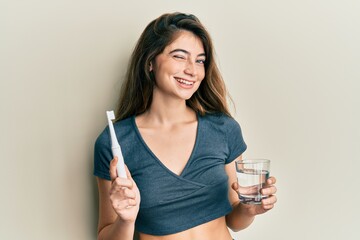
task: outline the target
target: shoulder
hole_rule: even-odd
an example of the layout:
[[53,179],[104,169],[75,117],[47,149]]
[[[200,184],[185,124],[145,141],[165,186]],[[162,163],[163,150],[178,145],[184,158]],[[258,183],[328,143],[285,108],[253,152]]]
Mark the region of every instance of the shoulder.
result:
[[[115,132],[118,135],[125,135],[130,131],[133,129],[132,118],[133,117],[129,117],[129,118],[124,119],[116,122],[113,124]],[[98,146],[101,146],[106,145],[107,147],[110,143],[110,134],[108,124],[99,135],[96,140],[96,143],[94,143]]]
[[234,118],[223,113],[215,113],[213,114],[207,114],[201,117],[202,124],[202,128],[204,128],[207,132],[212,133],[219,137],[220,135],[224,136],[225,140],[232,136],[242,136],[242,131],[240,125]]
[[113,124],[114,126],[115,131],[118,135],[118,132],[122,133],[133,130],[134,124],[134,116],[133,116],[126,118],[116,122]]
[[225,129],[237,128],[239,125],[239,124],[234,118],[223,113],[213,113],[209,114],[205,114],[204,116],[201,116],[202,120],[207,124],[214,126],[222,127]]

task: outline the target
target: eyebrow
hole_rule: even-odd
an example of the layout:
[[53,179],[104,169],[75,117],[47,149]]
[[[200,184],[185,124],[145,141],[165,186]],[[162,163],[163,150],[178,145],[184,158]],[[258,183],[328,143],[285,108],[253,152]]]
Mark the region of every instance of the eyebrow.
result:
[[[188,55],[191,55],[190,52],[187,51],[183,49],[175,49],[171,51],[170,50],[170,54],[176,52],[182,52]],[[201,53],[201,54],[196,55],[199,57],[200,56],[205,56],[206,58],[206,54],[205,53]]]

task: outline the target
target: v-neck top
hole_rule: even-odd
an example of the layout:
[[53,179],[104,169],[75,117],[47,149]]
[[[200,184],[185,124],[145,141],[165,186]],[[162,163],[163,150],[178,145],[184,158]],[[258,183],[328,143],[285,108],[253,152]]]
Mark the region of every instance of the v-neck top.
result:
[[[153,158],[154,160],[159,162],[159,164],[163,166],[166,171],[169,171],[177,175],[176,173],[175,173],[167,167],[166,166],[156,155],[151,149],[145,141],[140,132],[139,128],[138,128],[136,123],[135,116],[132,117],[132,121],[133,125],[135,131],[138,136],[139,139],[143,146],[149,153]],[[198,144],[199,132],[199,127],[201,119],[200,120],[198,114],[197,116],[197,124],[195,142],[192,149],[191,153],[187,161],[187,162],[179,175],[180,176],[182,176],[184,172],[187,168],[192,159],[193,156]]]
[[[141,197],[140,209],[135,224],[136,231],[153,235],[165,235],[177,233],[226,215],[232,210],[228,197],[228,177],[223,166],[230,163],[244,152],[247,148],[243,138],[240,126],[234,119],[223,114],[208,114],[204,116],[198,115],[198,123],[195,143],[191,154],[181,174],[177,175],[165,166],[155,155],[144,141],[135,123],[135,115],[115,123],[114,128],[123,153],[124,161],[139,189]],[[105,179],[110,180],[109,167],[112,157],[110,140],[108,127],[106,127],[96,140],[94,152],[94,175]]]

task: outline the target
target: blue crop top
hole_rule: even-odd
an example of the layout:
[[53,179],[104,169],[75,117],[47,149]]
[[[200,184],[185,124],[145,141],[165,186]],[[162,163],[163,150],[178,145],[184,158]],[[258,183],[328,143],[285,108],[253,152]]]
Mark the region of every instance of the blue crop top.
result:
[[[164,165],[152,152],[142,138],[136,125],[134,116],[115,123],[114,127],[121,147],[125,162],[131,173],[139,189],[141,196],[140,208],[135,225],[136,230],[143,233],[154,235],[165,235],[177,233],[223,216],[231,212],[232,208],[228,198],[228,177],[223,166],[229,163],[242,154],[246,149],[239,124],[233,119],[223,114],[208,114],[204,116],[198,115],[198,124],[196,140],[192,153],[185,167],[180,175],[175,174]],[[96,140],[94,152],[94,175],[104,179],[110,180],[109,169],[109,164],[112,158],[108,127],[106,127]]]

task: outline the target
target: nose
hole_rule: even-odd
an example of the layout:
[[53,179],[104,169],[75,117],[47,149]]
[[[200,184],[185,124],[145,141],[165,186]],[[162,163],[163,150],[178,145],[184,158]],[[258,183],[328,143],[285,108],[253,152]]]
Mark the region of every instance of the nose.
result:
[[194,63],[190,61],[188,61],[185,67],[185,70],[184,71],[187,75],[194,76],[196,75],[196,67]]

